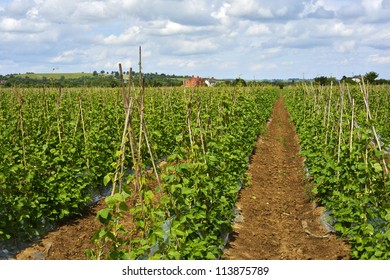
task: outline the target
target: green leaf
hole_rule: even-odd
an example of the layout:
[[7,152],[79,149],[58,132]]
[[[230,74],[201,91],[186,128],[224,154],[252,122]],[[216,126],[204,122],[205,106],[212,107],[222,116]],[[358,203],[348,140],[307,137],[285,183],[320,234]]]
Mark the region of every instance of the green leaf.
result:
[[68,216],[70,213],[68,209],[62,209],[60,214],[60,218],[62,218]]
[[154,230],[153,233],[159,237],[162,238],[166,235],[166,233],[162,228],[158,228]]
[[181,189],[181,193],[184,195],[189,195],[195,193],[195,189],[190,188],[186,187],[182,187]]
[[367,229],[367,233],[370,235],[373,235],[374,233],[374,228],[371,224],[367,224],[366,229]]
[[110,214],[112,210],[109,208],[104,208],[106,209],[99,210],[97,214],[97,216],[102,218],[106,220]]
[[339,223],[336,223],[334,227],[335,231],[337,232],[341,232],[342,234],[343,230],[343,226]]
[[178,135],[177,135],[175,139],[176,139],[176,142],[181,142],[183,140],[183,136],[184,135],[180,134]]
[[150,202],[154,197],[154,193],[150,190],[144,193],[144,200],[146,204],[149,204]]
[[206,256],[206,259],[210,260],[214,260],[215,258],[215,256],[210,252],[208,252]]
[[136,224],[141,228],[145,228],[144,227],[145,224],[143,220],[138,220],[140,219],[136,220]]
[[177,229],[174,230],[178,236],[185,236],[185,232],[181,230]]
[[125,200],[125,196],[121,193],[116,193],[111,197],[117,202],[124,202]]
[[119,205],[119,209],[124,211],[128,211],[129,209],[128,205],[124,202],[121,202]]
[[106,175],[103,180],[104,185],[107,186],[110,181],[111,181],[111,177],[112,173],[110,173]]
[[115,198],[115,194],[114,196],[109,196],[105,198],[105,202],[107,205],[108,206],[112,208],[114,207],[117,201],[116,196]]
[[378,163],[376,163],[373,165],[375,172],[379,173],[383,171],[382,166]]
[[180,253],[180,252],[173,250],[172,250],[168,252],[168,256],[172,259],[179,260],[181,256]]

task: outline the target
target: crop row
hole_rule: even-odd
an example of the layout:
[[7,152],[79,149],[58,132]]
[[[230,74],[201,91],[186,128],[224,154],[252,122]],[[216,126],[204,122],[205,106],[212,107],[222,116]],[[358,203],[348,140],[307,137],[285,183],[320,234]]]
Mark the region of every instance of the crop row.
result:
[[[224,236],[230,229],[233,210],[239,187],[243,180],[254,142],[270,114],[277,94],[273,88],[250,88],[178,89],[173,88],[143,89],[130,88],[125,99],[125,89],[116,88],[112,89],[91,88],[77,89],[2,89],[0,96],[0,240],[20,237],[30,239],[66,218],[82,214],[88,205],[99,197],[106,185],[113,186],[112,195],[106,199],[107,207],[98,214],[104,224],[102,230],[97,233],[97,244],[110,243],[109,251],[99,248],[90,252],[92,256],[110,258],[217,258],[220,254]],[[119,223],[129,214],[136,227],[130,230]],[[165,167],[158,167],[157,162],[165,162]],[[155,169],[154,178],[150,179],[151,169]],[[132,199],[136,202],[129,207],[128,199]]]
[[[244,180],[250,155],[258,136],[270,115],[278,92],[274,88],[248,88],[188,89],[178,93],[170,93],[163,98],[157,97],[159,101],[155,106],[147,106],[148,92],[130,98],[123,134],[128,136],[123,139],[113,171],[106,176],[106,184],[110,181],[115,187],[110,197],[106,198],[107,207],[99,212],[98,216],[105,226],[93,236],[97,247],[87,253],[90,258],[125,259],[215,259],[220,257],[227,235],[231,230],[235,202]],[[155,164],[145,164],[144,154],[150,158],[164,158],[163,167],[154,169],[156,176],[151,179],[147,167]],[[127,158],[132,158],[134,173],[124,174],[119,167]],[[171,150],[161,150],[162,141],[170,143]],[[142,133],[132,133],[133,129],[139,126]],[[129,206],[127,200],[132,197],[135,203]],[[126,177],[123,185],[121,178]],[[139,121],[134,126],[134,119]]]
[[118,142],[116,128],[121,125],[120,111],[117,105],[118,100],[115,93],[108,95],[100,90],[80,89],[75,90],[47,89],[15,89],[0,91],[0,211],[0,239],[9,239],[14,237],[31,238],[48,226],[53,226],[55,222],[68,216],[80,214],[90,201],[91,193],[101,185],[101,180],[112,161],[112,151]]
[[379,86],[369,86],[363,83],[359,86],[351,87],[346,84],[341,84],[337,86],[319,87],[304,85],[299,88],[290,88],[285,94],[287,105],[290,112],[300,138],[302,153],[306,158],[305,162],[309,175],[313,181],[313,191],[319,203],[325,205],[331,213],[334,230],[343,237],[348,239],[351,246],[351,257],[357,259],[388,259],[390,255],[390,194],[389,157],[388,153],[390,137],[390,92],[387,87]]

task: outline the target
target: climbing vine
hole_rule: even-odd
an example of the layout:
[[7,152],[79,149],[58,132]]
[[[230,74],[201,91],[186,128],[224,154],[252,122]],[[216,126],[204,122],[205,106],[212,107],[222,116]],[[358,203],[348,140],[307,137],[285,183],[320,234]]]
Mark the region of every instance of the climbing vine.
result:
[[[234,87],[213,89],[185,89],[180,92],[156,91],[152,93],[147,90],[134,93],[134,104],[138,104],[138,109],[132,110],[132,124],[141,124],[142,115],[145,114],[145,122],[135,137],[141,145],[136,147],[130,143],[132,135],[128,139],[128,154],[134,154],[133,149],[143,150],[148,155],[147,138],[158,156],[154,158],[162,160],[157,166],[155,173],[143,159],[137,162],[144,163],[132,169],[139,171],[138,175],[130,173],[125,183],[126,187],[105,200],[107,207],[99,212],[98,216],[105,226],[94,235],[95,248],[88,251],[88,257],[97,259],[216,259],[220,257],[227,235],[231,230],[234,206],[247,169],[249,158],[257,138],[272,111],[273,104],[278,94],[275,89],[257,87],[244,89]],[[143,96],[155,96],[151,99],[160,101],[151,107],[142,102]],[[164,138],[171,148],[157,149]],[[129,197],[134,199],[129,207],[122,204]],[[149,108],[161,114],[147,114]],[[124,131],[133,129],[125,125]],[[119,182],[114,180],[114,185]]]
[[304,85],[299,88],[290,88],[285,93],[287,104],[301,141],[302,153],[306,159],[305,164],[314,184],[313,191],[319,203],[323,204],[331,211],[332,221],[335,230],[339,235],[348,239],[351,246],[351,257],[355,259],[388,259],[390,255],[390,188],[389,165],[389,122],[384,120],[389,120],[389,99],[390,93],[387,88],[380,86],[369,86],[363,80],[360,86],[350,86],[346,84],[334,85],[326,87],[316,87],[312,85]]

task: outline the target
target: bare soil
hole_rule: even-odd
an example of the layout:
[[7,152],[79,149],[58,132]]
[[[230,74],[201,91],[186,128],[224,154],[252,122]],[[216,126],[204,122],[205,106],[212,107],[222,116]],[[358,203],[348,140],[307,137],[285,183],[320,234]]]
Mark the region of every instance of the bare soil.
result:
[[[300,260],[313,259],[349,259],[349,245],[332,234],[328,237],[320,238],[329,232],[320,224],[320,216],[323,210],[321,207],[314,207],[308,196],[308,185],[305,181],[303,170],[303,158],[299,156],[299,148],[298,139],[293,126],[289,121],[289,116],[281,96],[275,105],[274,111],[265,136],[259,138],[251,162],[249,173],[251,177],[251,185],[240,192],[240,196],[237,206],[240,212],[236,219],[233,232],[224,252],[223,258],[244,260],[255,259],[296,259]],[[96,217],[96,213],[105,206],[103,200],[92,207],[89,213],[82,218],[69,221],[43,237],[38,243],[18,253],[16,259],[76,260],[87,259],[84,251],[94,246],[91,240],[93,233],[100,228],[100,224]]]
[[234,231],[224,253],[224,259],[233,260],[251,260],[256,259],[267,260],[326,260],[349,259],[349,246],[343,240],[339,239],[321,224],[320,217],[324,211],[323,207],[317,207],[310,199],[310,185],[305,179],[303,159],[299,154],[300,148],[293,124],[289,122],[289,117],[282,95],[276,102],[270,123],[264,136],[259,138],[250,164],[249,173],[251,180],[250,186],[241,190],[237,207],[240,212],[233,227]]
[[16,259],[21,260],[31,260],[35,259],[44,260],[87,260],[85,250],[94,248],[94,244],[91,240],[94,233],[101,228],[102,224],[96,219],[96,215],[99,210],[104,208],[106,206],[103,199],[91,207],[90,211],[86,215],[81,218],[71,220],[63,224],[56,229],[45,236],[36,244],[25,249],[16,255]]

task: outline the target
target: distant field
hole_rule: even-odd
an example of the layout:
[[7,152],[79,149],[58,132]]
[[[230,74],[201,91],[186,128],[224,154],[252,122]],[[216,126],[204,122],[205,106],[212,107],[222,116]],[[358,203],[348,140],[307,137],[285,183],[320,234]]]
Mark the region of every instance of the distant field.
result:
[[66,79],[74,79],[86,76],[88,77],[92,77],[93,76],[92,73],[36,73],[32,74],[21,74],[18,76],[23,77],[28,77],[34,79],[41,79],[44,77],[48,78],[49,79],[61,79],[61,77],[64,77]]

